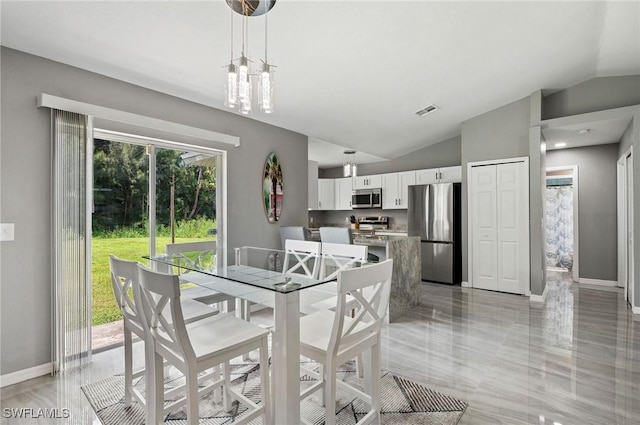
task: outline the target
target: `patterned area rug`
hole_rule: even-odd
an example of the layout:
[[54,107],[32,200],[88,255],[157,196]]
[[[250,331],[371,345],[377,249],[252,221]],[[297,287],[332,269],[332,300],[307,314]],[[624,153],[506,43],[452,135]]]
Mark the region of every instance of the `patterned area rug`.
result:
[[[387,372],[383,372],[381,380],[382,409],[381,424],[456,425],[467,407],[466,403]],[[125,408],[123,403],[124,391],[124,376],[118,375],[81,387],[103,425],[144,425],[144,408],[135,402],[130,408]],[[207,396],[200,400],[200,425],[218,425],[230,423],[244,414],[248,408],[242,404],[235,401],[231,412],[224,411],[221,405],[214,403],[211,396]],[[243,394],[258,404],[260,400],[258,365],[253,363],[232,364],[232,385],[242,389]],[[355,424],[366,412],[366,407],[362,401],[338,390],[336,410],[337,414],[337,424],[344,425]],[[315,425],[324,425],[324,408],[321,406],[317,392],[301,403],[301,415],[306,421]],[[353,363],[346,363],[338,373],[338,378],[362,389],[362,380],[356,376]],[[165,423],[172,425],[186,425],[186,414],[184,410],[178,410],[165,417]],[[165,379],[165,387],[173,387],[184,382],[177,372],[171,371]],[[301,389],[315,381],[305,374],[301,379]],[[142,379],[135,386],[140,390],[144,390],[144,383]],[[262,423],[260,417],[250,423],[258,425]],[[306,367],[316,368],[314,364],[307,363]]]

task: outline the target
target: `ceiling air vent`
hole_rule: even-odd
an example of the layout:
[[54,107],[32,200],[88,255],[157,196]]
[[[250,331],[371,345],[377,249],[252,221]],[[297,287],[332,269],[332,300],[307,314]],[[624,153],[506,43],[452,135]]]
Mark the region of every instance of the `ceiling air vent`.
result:
[[421,117],[422,117],[431,113],[437,110],[438,108],[434,105],[430,105],[414,113],[417,115]]

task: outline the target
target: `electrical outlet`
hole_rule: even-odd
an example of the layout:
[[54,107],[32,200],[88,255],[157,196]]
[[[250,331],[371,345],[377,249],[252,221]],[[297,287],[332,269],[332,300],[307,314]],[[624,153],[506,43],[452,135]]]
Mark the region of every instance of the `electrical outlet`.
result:
[[0,241],[13,241],[14,239],[14,223],[1,223],[0,226]]

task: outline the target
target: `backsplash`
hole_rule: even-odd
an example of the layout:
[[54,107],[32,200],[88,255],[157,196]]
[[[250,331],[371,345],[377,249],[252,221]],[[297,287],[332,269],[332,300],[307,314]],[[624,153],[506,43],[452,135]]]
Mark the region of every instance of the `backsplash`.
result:
[[332,211],[309,211],[309,220],[308,227],[333,226],[348,226],[347,218],[352,215],[357,217],[366,216],[385,216],[389,217],[389,228],[393,230],[403,231],[407,230],[407,210],[359,209],[358,209],[356,210]]

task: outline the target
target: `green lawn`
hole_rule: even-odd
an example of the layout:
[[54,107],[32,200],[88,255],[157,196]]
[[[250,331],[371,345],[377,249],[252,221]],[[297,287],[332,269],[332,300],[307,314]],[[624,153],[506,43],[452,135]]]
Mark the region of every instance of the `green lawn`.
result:
[[[120,320],[122,316],[116,302],[110,280],[109,261],[109,254],[113,254],[121,258],[148,264],[148,262],[141,257],[148,254],[149,238],[102,238],[94,237],[92,241],[92,322],[93,326]],[[156,244],[158,252],[163,252],[165,244],[170,243],[170,237],[156,237]],[[186,242],[199,240],[197,238],[176,238],[176,242]]]

